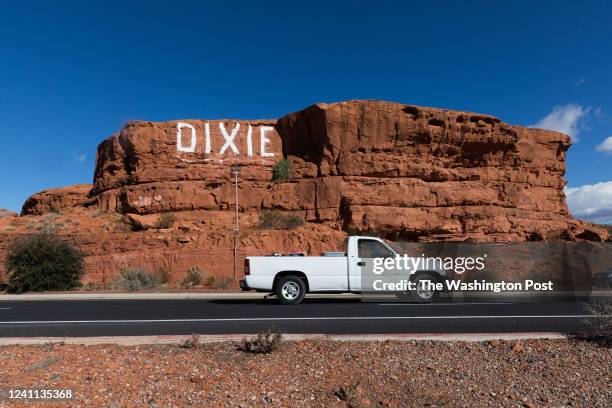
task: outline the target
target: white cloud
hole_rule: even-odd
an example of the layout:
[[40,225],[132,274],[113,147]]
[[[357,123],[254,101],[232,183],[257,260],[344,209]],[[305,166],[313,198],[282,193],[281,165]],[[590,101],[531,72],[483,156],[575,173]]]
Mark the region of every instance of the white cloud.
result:
[[596,147],[596,151],[601,152],[608,153],[612,153],[612,136],[606,138],[603,142]]
[[87,155],[86,154],[78,153],[74,151],[70,152],[72,153],[73,160],[77,161],[75,162],[83,163],[87,159]]
[[589,113],[591,107],[583,107],[577,104],[569,104],[567,105],[554,107],[552,112],[532,126],[531,127],[539,128],[557,131],[569,135],[575,143],[578,139],[578,135],[581,129],[580,124],[581,120]]
[[591,185],[586,185],[575,188],[566,188],[565,191],[569,208],[574,217],[598,223],[612,223],[612,180]]

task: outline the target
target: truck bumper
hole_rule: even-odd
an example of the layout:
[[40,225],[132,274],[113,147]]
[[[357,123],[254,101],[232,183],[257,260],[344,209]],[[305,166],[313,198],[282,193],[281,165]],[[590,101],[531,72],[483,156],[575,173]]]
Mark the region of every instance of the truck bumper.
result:
[[240,280],[239,284],[242,291],[247,291],[251,290],[248,286],[246,280]]

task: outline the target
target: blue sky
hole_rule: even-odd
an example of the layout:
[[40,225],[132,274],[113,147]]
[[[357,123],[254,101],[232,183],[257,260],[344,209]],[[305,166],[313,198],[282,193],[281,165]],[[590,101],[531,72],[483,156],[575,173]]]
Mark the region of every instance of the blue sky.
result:
[[568,1],[456,2],[350,2],[230,2],[112,2],[21,1],[3,4],[0,16],[0,208],[17,210],[30,194],[46,188],[92,182],[96,145],[131,119],[159,121],[182,118],[274,118],[317,102],[369,98],[487,113],[513,124],[540,125],[570,131],[577,141],[569,153],[567,178],[574,198],[573,211],[580,216],[600,220],[612,216],[612,138],[612,105],[612,3],[603,1],[572,2]]

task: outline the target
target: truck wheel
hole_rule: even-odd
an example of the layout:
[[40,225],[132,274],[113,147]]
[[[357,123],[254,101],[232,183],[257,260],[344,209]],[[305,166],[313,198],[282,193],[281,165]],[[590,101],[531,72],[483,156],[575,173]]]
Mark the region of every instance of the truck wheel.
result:
[[427,275],[423,275],[417,277],[414,281],[418,288],[410,293],[413,301],[421,303],[428,303],[430,302],[439,295],[439,291],[433,290],[421,286],[427,281],[436,283],[438,280],[431,276]]
[[281,278],[276,287],[276,295],[280,303],[285,304],[300,304],[306,293],[306,286],[304,282],[301,278],[294,276],[287,276],[282,278]]

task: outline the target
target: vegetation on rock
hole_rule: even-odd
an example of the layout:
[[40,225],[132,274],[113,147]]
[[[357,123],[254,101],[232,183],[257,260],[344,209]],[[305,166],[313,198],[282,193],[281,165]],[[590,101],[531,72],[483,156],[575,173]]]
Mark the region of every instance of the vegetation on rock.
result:
[[272,211],[265,211],[261,213],[259,227],[263,229],[292,229],[304,225],[304,220],[300,217],[292,214],[288,215],[283,213],[279,211],[274,210]]
[[290,180],[292,177],[292,171],[291,162],[285,158],[281,158],[272,168],[273,176],[273,182],[282,182]]
[[175,221],[175,215],[171,213],[167,212],[164,212],[159,215],[158,219],[155,224],[156,228],[161,229],[166,229],[170,228],[174,225]]

